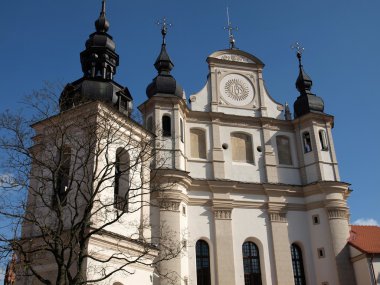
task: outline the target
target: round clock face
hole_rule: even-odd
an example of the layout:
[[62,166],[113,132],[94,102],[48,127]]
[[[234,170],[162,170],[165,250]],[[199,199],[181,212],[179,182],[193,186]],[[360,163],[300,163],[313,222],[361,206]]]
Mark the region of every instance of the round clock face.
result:
[[253,100],[254,96],[254,90],[252,85],[244,76],[237,74],[228,74],[221,80],[220,85],[220,92],[224,101],[225,101],[229,104],[237,106],[244,106],[249,104]]

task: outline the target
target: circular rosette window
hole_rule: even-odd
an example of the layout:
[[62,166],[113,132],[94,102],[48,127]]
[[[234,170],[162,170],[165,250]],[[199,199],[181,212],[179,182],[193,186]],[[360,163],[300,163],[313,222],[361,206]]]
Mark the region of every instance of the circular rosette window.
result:
[[252,85],[244,76],[237,74],[228,74],[221,80],[220,85],[220,92],[224,101],[229,104],[237,106],[243,106],[247,105],[253,101],[254,95],[254,90]]

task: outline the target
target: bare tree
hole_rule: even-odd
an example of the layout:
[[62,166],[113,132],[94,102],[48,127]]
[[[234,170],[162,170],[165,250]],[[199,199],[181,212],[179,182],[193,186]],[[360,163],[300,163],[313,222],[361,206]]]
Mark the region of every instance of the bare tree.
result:
[[[179,255],[182,247],[181,242],[172,238],[170,232],[162,228],[156,236],[152,236],[150,219],[153,197],[161,196],[176,181],[168,179],[155,184],[157,174],[165,163],[165,159],[157,155],[157,138],[132,119],[101,102],[88,102],[59,114],[54,93],[49,88],[36,93],[27,100],[28,116],[8,111],[0,114],[0,142],[2,161],[1,165],[2,177],[0,181],[0,217],[2,229],[0,233],[0,259],[5,259],[12,251],[18,256],[17,278],[31,278],[43,284],[85,284],[106,282],[115,274],[133,274],[132,266],[137,264],[154,267],[163,260],[169,260]],[[109,242],[109,247],[101,246]]]

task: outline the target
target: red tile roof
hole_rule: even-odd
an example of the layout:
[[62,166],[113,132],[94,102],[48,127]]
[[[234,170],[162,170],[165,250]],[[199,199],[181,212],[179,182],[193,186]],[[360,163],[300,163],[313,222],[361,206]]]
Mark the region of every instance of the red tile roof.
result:
[[380,253],[380,226],[367,226],[355,225],[351,225],[350,237],[347,242],[359,250],[365,253]]

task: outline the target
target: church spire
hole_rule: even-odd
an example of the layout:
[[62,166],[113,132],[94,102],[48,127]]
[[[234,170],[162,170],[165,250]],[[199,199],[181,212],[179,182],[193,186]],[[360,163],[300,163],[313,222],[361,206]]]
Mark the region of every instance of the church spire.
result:
[[106,0],[102,0],[102,7],[100,15],[98,19],[96,20],[95,25],[97,32],[107,32],[109,28],[109,23],[106,18]]
[[100,14],[98,18],[95,22],[96,31],[90,35],[85,45],[85,50],[80,53],[80,57],[83,74],[82,78],[66,85],[60,97],[60,107],[61,111],[65,111],[85,102],[97,100],[104,102],[117,108],[119,111],[128,116],[131,114],[133,99],[127,87],[126,88],[114,81],[114,76],[116,73],[116,69],[119,64],[119,56],[115,51],[115,43],[111,35],[107,33],[110,25],[106,17],[106,0],[102,0],[102,4]]
[[166,19],[164,16],[163,20],[158,22],[157,24],[161,25],[162,44],[160,53],[155,62],[154,65],[159,74],[170,74],[170,71],[173,69],[174,65],[171,60],[166,50],[166,37],[168,29],[168,28],[172,25],[167,23]]
[[177,82],[173,76],[170,73],[174,66],[174,65],[169,56],[166,49],[166,37],[168,29],[171,25],[167,23],[166,18],[162,18],[164,19],[156,23],[161,25],[161,30],[162,40],[161,49],[159,54],[154,64],[155,67],[158,72],[158,74],[148,86],[146,90],[146,93],[149,98],[157,94],[163,94],[174,95],[182,98],[183,94],[183,90],[181,86]]
[[316,112],[323,113],[324,109],[324,103],[322,99],[311,92],[312,81],[309,75],[304,71],[302,63],[302,56],[304,49],[297,41],[292,47],[292,49],[296,49],[296,55],[298,60],[299,66],[299,73],[298,77],[296,81],[296,87],[300,94],[300,95],[297,99],[294,104],[294,111],[295,117],[299,117],[307,113],[312,112]]
[[230,22],[229,9],[227,5],[227,27],[223,28],[226,30],[228,30],[229,46],[230,49],[236,49],[235,43],[236,43],[233,33],[234,29],[236,32],[238,29],[238,27],[233,27],[231,21]]
[[119,57],[115,50],[115,44],[112,37],[107,33],[110,25],[106,17],[106,0],[102,0],[102,6],[99,18],[95,22],[96,32],[90,35],[88,40],[86,42],[86,49],[80,54],[83,73],[85,78],[97,78],[107,80],[113,80],[113,77],[116,73],[116,68],[119,64]]

